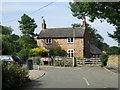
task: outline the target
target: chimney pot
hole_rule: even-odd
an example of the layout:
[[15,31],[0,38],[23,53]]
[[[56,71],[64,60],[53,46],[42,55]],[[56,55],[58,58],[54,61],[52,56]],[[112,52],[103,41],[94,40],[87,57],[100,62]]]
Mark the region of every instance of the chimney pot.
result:
[[44,19],[43,18],[42,25],[42,30],[45,30],[46,28],[46,24]]
[[86,18],[84,16],[83,21],[83,23],[82,28],[85,29],[86,29]]

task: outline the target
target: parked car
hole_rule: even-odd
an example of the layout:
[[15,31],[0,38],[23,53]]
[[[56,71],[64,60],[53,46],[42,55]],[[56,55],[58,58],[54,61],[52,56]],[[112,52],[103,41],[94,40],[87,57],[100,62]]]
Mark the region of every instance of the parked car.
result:
[[13,55],[0,55],[0,61],[3,61],[7,63],[11,63],[11,62],[15,63],[22,64],[22,60],[17,56]]

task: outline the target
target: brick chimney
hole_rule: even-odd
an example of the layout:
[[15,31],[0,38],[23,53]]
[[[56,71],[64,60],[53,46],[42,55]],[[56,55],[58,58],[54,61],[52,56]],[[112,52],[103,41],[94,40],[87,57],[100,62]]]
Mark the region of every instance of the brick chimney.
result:
[[83,23],[82,28],[85,29],[86,29],[87,25],[86,27],[86,18],[84,16],[83,21]]
[[44,19],[43,18],[42,25],[42,30],[45,30],[46,28],[46,24]]

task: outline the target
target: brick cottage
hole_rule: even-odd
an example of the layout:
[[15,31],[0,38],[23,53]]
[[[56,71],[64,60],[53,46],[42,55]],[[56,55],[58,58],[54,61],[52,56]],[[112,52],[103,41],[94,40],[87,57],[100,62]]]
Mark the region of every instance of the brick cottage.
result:
[[[87,58],[91,57],[92,53],[90,52],[91,50],[90,51],[90,46],[88,38],[88,34],[86,26],[86,22],[84,19],[82,27],[76,27],[72,28],[74,27],[64,28],[46,28],[46,24],[44,18],[42,24],[42,29],[38,37],[37,38],[37,44],[38,46],[49,50],[50,49],[61,49],[65,50],[68,54],[68,56],[66,57],[72,58],[74,56],[76,57]],[[93,47],[92,49],[94,50]]]

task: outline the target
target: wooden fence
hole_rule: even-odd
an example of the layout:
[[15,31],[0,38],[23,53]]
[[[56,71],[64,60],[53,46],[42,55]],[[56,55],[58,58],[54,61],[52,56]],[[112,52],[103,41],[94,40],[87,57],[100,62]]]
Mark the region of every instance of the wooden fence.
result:
[[76,64],[77,66],[87,64],[101,64],[100,58],[82,58],[80,59],[76,59]]

